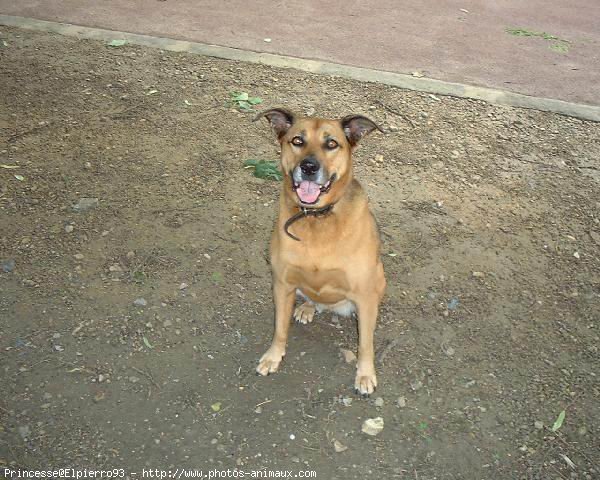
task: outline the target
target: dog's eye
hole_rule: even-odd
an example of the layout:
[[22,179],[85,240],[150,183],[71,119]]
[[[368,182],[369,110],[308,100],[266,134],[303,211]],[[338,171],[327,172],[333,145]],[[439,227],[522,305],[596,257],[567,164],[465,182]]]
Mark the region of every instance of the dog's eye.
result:
[[331,139],[329,139],[326,144],[326,147],[331,150],[332,150],[338,147],[339,146],[337,142],[335,140]]
[[297,136],[293,138],[291,142],[292,142],[292,144],[296,146],[300,146],[304,145],[304,141],[303,140],[300,136]]

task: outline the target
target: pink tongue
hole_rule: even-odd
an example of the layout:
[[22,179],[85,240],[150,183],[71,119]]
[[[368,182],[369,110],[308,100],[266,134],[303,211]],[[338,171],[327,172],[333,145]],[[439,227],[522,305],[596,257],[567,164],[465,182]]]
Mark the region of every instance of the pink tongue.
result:
[[319,196],[320,192],[320,186],[315,182],[308,181],[304,180],[300,184],[296,191],[298,196],[302,202],[309,204],[315,203]]

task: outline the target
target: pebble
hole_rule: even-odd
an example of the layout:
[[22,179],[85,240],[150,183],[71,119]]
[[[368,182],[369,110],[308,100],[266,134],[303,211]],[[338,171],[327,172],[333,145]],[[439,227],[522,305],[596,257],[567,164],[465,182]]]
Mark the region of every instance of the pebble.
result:
[[23,425],[25,426],[19,426],[18,429],[19,435],[25,440],[27,440],[29,437],[31,432],[30,431],[30,427],[27,425]]
[[134,305],[143,307],[147,306],[147,300],[141,297],[136,299],[133,301]]
[[384,421],[382,417],[377,417],[375,418],[371,418],[364,421],[362,425],[361,431],[366,434],[371,436],[375,436],[379,434],[383,430],[384,426]]
[[64,229],[66,233],[70,233],[73,232],[74,228],[73,225],[69,225],[71,224],[67,225],[66,225]]
[[478,278],[483,278],[485,276],[484,272],[477,271],[473,271],[472,274],[473,277]]
[[417,391],[423,387],[423,383],[419,380],[412,381],[410,385],[413,391]]
[[542,421],[535,421],[534,424],[535,428],[539,430],[543,429],[544,425]]
[[354,362],[357,358],[354,352],[350,350],[341,348],[340,351],[345,361],[345,362],[349,364]]
[[173,320],[167,319],[163,322],[163,327],[168,327],[172,326],[173,322],[171,321]]
[[83,197],[73,206],[73,210],[80,213],[90,210],[98,206],[99,200],[98,198],[91,198]]
[[29,279],[26,279],[22,282],[24,286],[30,287],[34,287],[36,285],[34,281]]
[[84,259],[84,255],[80,253],[78,253],[74,255],[74,258],[77,260],[82,260]]
[[8,259],[2,263],[2,271],[5,273],[10,273],[15,270],[16,264],[16,263],[14,259]]
[[188,284],[184,282],[179,285],[179,290],[183,290],[187,289],[189,285]]
[[139,380],[139,378],[135,376],[130,376],[129,379],[130,382],[133,383],[137,383]]
[[579,251],[578,253],[577,251],[573,253],[573,257],[575,257],[577,259],[581,258],[580,257]]
[[397,403],[398,407],[403,408],[406,406],[406,398],[403,396],[402,396],[397,399]]
[[374,405],[377,407],[383,407],[384,405],[384,399],[381,397],[377,397],[374,402]]
[[336,453],[340,453],[345,451],[349,448],[348,447],[337,440],[334,440],[333,443],[334,449]]

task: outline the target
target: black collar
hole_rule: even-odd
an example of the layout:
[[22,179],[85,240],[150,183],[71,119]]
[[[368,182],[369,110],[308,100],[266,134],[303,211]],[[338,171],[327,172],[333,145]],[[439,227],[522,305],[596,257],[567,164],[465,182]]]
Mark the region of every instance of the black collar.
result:
[[300,207],[300,211],[291,217],[287,220],[284,226],[284,230],[287,235],[291,238],[297,241],[302,241],[297,237],[288,231],[289,228],[294,222],[303,217],[312,216],[316,217],[325,215],[330,212],[333,208],[334,204],[330,204],[321,208],[312,208]]

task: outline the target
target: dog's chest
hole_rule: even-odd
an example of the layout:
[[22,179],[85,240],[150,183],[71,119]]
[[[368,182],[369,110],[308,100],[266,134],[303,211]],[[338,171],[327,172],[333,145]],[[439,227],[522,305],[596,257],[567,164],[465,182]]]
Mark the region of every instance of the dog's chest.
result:
[[289,266],[286,273],[286,282],[299,287],[312,301],[328,304],[335,303],[346,299],[347,293],[350,289],[348,278],[346,272],[341,269],[328,269],[320,268],[315,265],[307,265],[305,266]]

